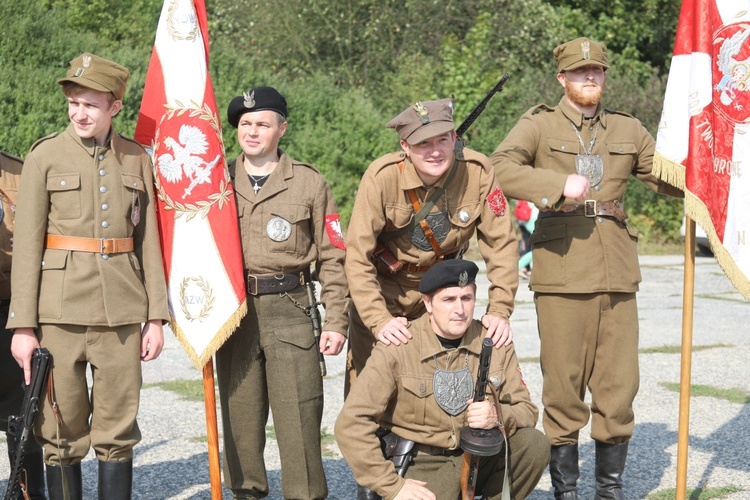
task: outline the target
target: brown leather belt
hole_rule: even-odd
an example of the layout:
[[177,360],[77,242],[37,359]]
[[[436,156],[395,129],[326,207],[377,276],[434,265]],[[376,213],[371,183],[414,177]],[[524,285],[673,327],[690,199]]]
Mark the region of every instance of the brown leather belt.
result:
[[629,216],[622,210],[620,201],[607,201],[587,200],[583,203],[579,204],[567,204],[563,205],[557,210],[540,210],[538,218],[572,216],[582,216],[590,218],[599,217],[609,217],[623,223]]
[[451,449],[439,447],[416,443],[415,448],[419,453],[423,453],[431,455],[453,456],[457,456],[463,454],[464,452],[461,448]]
[[403,272],[412,273],[424,273],[432,267],[439,262],[443,260],[443,256],[440,256],[434,263],[427,265],[422,265],[422,266],[414,264],[408,264],[404,263],[402,270]]
[[132,252],[134,248],[133,238],[113,238],[105,239],[67,236],[47,234],[46,239],[46,248],[53,249],[109,254]]
[[270,275],[257,275],[247,274],[246,278],[247,292],[253,296],[290,291],[310,281],[310,274],[309,269],[305,269],[292,273],[278,273]]

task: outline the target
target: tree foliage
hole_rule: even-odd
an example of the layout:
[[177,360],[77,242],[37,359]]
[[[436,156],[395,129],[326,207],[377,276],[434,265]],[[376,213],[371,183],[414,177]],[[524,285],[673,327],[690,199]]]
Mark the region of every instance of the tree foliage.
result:
[[[470,147],[489,155],[525,110],[541,102],[555,104],[562,95],[551,50],[560,42],[584,35],[607,43],[612,67],[608,74],[605,105],[635,114],[654,133],[657,127],[680,3],[667,0],[355,0],[288,0],[280,3],[255,0],[207,0],[211,41],[211,72],[221,116],[231,98],[255,85],[271,84],[283,91],[290,104],[289,130],[281,146],[295,158],[312,163],[323,171],[333,189],[346,224],[361,174],[370,162],[383,153],[398,148],[397,135],[384,127],[388,120],[414,101],[455,96],[457,121],[462,120],[506,71],[511,77],[503,93],[496,95],[467,134]],[[117,61],[132,70],[124,105],[114,124],[121,133],[133,134],[157,22],[164,0],[29,0],[23,2],[0,1],[0,37],[0,148],[23,156],[35,139],[67,127],[66,103],[55,81],[64,75],[69,61],[85,50]],[[628,192],[628,209],[656,238],[676,238],[682,204],[651,195],[637,183]],[[239,152],[233,129],[224,121],[226,148],[231,157]]]

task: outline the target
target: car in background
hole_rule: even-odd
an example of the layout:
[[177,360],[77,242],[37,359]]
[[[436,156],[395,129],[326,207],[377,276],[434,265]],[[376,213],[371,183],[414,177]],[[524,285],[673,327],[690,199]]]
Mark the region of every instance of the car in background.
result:
[[[701,255],[709,257],[713,257],[713,252],[710,245],[708,238],[704,230],[696,223],[695,239],[696,245],[698,251]],[[683,220],[680,229],[680,234],[682,239],[685,240],[686,228],[686,218],[687,217],[683,216]]]

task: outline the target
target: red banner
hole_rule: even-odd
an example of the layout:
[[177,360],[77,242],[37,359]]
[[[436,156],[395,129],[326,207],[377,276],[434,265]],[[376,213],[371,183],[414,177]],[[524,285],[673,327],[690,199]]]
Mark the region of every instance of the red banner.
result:
[[167,281],[172,330],[198,368],[202,368],[238,325],[247,308],[242,255],[234,194],[226,163],[221,126],[208,67],[208,33],[205,0],[165,0],[159,21],[134,138],[152,150],[161,240]]
[[654,173],[671,184],[685,189],[685,212],[706,231],[716,258],[738,291],[750,300],[750,167],[746,161],[750,156],[750,14],[739,2],[708,0],[683,0],[656,146]]

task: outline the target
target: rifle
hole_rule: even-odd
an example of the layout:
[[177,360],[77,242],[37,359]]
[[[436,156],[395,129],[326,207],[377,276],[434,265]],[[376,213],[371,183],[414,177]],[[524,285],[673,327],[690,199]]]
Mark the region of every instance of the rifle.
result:
[[319,365],[320,363],[321,376],[325,377],[327,373],[324,356],[319,347],[322,333],[322,326],[321,316],[318,307],[319,303],[316,298],[315,293],[315,285],[311,278],[304,284],[307,292],[309,304],[306,313],[311,319],[316,345],[315,346],[318,353]]
[[[473,500],[479,469],[479,461],[481,456],[494,456],[502,450],[504,443],[504,439],[501,433],[497,428],[489,429],[476,429],[465,426],[460,432],[460,446],[465,452],[460,481],[461,485],[462,500]],[[484,401],[493,347],[493,342],[491,338],[484,338],[479,363],[477,379],[473,402],[479,402]]]
[[21,468],[28,440],[33,437],[33,426],[35,418],[40,409],[40,405],[47,380],[50,367],[51,356],[47,348],[36,348],[33,354],[31,362],[31,383],[26,386],[20,412],[17,416],[8,416],[8,427],[9,443],[12,438],[14,445],[10,447],[11,471],[4,500],[16,500],[25,494],[27,487],[25,477],[25,471]]
[[488,92],[484,98],[471,112],[456,130],[456,134],[463,140],[463,136],[467,130],[484,110],[486,106],[495,93],[502,91],[504,85],[509,78],[509,74],[506,73],[492,89]]

